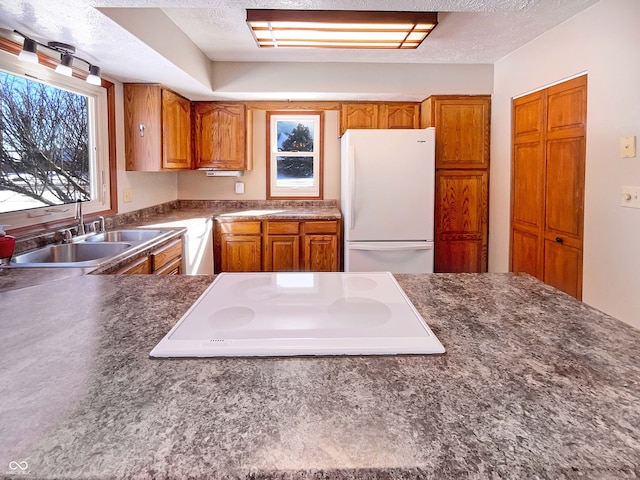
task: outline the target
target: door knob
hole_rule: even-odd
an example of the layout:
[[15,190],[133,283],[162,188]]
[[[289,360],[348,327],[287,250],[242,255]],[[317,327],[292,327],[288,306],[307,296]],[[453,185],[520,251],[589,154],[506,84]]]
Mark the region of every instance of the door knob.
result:
[[563,239],[560,237],[556,237],[555,240],[558,243],[563,243]]

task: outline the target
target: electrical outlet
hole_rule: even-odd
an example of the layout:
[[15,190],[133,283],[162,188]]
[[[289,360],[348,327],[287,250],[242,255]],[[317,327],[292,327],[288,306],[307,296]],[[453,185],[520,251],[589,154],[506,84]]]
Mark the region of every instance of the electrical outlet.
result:
[[625,207],[636,208],[640,208],[640,187],[634,186],[622,186],[621,205]]
[[133,201],[133,193],[131,188],[125,188],[123,191],[123,202],[125,203],[129,203]]

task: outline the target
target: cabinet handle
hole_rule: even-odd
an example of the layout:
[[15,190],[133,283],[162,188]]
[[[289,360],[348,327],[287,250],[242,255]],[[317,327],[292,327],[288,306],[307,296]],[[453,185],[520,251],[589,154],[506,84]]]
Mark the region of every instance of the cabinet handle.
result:
[[560,237],[556,237],[555,240],[558,243],[563,243],[563,239]]
[[140,137],[144,137],[144,133],[146,126],[143,124],[141,124],[139,125]]

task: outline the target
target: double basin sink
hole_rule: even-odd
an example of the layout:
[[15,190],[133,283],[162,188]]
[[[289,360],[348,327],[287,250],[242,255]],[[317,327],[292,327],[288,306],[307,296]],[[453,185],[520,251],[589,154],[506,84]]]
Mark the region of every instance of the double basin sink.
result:
[[148,243],[158,241],[172,234],[173,230],[132,229],[130,230],[116,230],[89,234],[74,238],[72,243],[50,245],[28,252],[14,256],[9,265],[13,267],[89,267],[98,266],[124,253]]

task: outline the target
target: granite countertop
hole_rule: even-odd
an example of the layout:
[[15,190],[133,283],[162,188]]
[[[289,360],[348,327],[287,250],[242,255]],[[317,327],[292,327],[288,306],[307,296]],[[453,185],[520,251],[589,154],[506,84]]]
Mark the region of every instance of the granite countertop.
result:
[[[157,211],[153,208],[107,218],[107,230],[126,228],[169,228],[175,230],[175,235],[158,243],[149,244],[136,249],[98,267],[74,268],[0,268],[0,292],[7,291],[90,273],[103,274],[117,270],[127,263],[146,255],[149,251],[169,242],[181,235],[191,226],[210,219],[222,221],[263,220],[271,219],[284,220],[341,220],[341,214],[335,201],[206,201],[180,200],[175,208],[161,209]],[[35,237],[25,242],[21,251],[27,251],[44,245]]]
[[86,276],[0,293],[2,350],[0,376],[0,478],[181,479],[227,478],[236,479],[407,479],[411,478],[612,479],[640,477],[640,331],[595,310],[529,276],[510,274],[432,274],[395,276],[448,351],[443,355],[206,359],[150,359],[147,354],[212,281],[212,277]]

